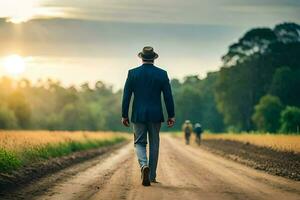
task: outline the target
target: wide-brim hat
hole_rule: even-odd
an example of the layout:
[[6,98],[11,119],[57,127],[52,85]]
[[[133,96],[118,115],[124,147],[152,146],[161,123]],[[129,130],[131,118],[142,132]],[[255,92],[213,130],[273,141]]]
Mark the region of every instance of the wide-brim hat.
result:
[[142,52],[139,53],[138,56],[139,57],[144,60],[153,60],[158,58],[159,57],[157,53],[153,51],[155,50],[152,47],[148,46],[147,46],[143,48]]

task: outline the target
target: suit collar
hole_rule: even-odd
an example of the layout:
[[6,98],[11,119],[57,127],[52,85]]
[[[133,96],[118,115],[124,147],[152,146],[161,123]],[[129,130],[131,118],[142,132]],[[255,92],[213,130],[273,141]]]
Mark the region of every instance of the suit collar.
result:
[[153,66],[155,64],[151,63],[143,63],[142,66]]

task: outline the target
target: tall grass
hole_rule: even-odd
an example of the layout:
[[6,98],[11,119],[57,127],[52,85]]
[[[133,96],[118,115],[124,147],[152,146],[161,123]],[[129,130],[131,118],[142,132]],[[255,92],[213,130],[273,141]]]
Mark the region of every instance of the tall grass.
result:
[[125,136],[121,134],[112,133],[80,132],[59,132],[37,131],[29,132],[31,131],[2,131],[0,134],[0,172],[4,173],[8,173],[20,168],[23,166],[36,162],[46,160],[50,158],[60,157],[79,151],[107,146],[118,143],[125,140]]
[[13,153],[4,149],[0,149],[0,172],[9,172],[18,168],[22,165],[22,160],[21,162],[20,157]]

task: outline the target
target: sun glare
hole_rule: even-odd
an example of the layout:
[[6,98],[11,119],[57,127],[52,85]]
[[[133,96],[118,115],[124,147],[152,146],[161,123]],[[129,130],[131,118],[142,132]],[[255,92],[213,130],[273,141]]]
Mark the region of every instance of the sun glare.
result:
[[21,17],[15,17],[17,16],[13,17],[12,17],[8,20],[6,21],[11,22],[15,24],[19,24],[25,22],[29,20],[30,19],[23,16]]
[[12,75],[17,75],[22,74],[25,70],[26,67],[24,59],[21,56],[17,55],[10,55],[4,59],[4,61],[3,65],[7,73],[11,74]]
[[[71,9],[69,8],[55,7],[47,6],[43,6],[42,2],[39,0],[8,0],[10,1],[5,1],[5,3],[3,7],[5,7],[5,15],[7,18],[7,22],[10,22],[15,24],[19,24],[37,18],[43,18],[60,17],[67,16],[67,11]],[[0,12],[1,12],[2,11],[0,6]],[[4,15],[0,13],[0,17],[1,19],[1,14]],[[0,5],[1,6],[1,2]]]
[[10,0],[5,4],[7,8],[10,12],[9,17],[7,21],[17,24],[20,23],[25,22],[31,19],[35,14],[35,10],[38,5],[38,0],[25,0],[27,1],[21,0],[23,1],[15,0]]

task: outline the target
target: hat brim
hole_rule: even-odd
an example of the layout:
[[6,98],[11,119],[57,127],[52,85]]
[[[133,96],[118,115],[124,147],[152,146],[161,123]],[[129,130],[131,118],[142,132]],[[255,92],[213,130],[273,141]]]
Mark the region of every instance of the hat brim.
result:
[[145,56],[141,51],[138,55],[138,57],[139,57],[144,60],[154,60],[158,58],[159,57],[157,53],[154,52],[154,53],[153,57],[145,57]]

